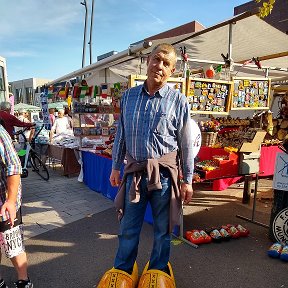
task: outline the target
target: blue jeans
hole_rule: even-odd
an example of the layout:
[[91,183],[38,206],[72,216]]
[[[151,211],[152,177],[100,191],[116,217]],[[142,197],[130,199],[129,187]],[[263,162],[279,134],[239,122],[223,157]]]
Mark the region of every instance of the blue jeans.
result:
[[133,174],[128,175],[126,185],[126,190],[124,210],[124,215],[120,223],[120,232],[118,236],[119,240],[119,246],[114,263],[114,268],[126,271],[126,272],[131,273],[137,257],[140,234],[148,201],[149,201],[152,209],[154,237],[153,249],[150,258],[149,269],[165,270],[169,261],[171,236],[169,232],[169,218],[170,208],[171,186],[171,180],[170,173],[165,170],[160,172],[160,174],[162,189],[149,192],[149,197],[147,194],[147,177],[143,176],[140,182],[140,201],[137,203],[131,203],[129,200],[129,192],[133,177]]

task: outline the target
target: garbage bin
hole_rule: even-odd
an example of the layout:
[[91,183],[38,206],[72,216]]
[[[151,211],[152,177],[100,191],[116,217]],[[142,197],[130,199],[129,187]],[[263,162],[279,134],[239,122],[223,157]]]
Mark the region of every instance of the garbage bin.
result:
[[274,198],[273,205],[271,211],[270,221],[269,232],[269,238],[274,242],[282,242],[288,244],[288,191],[286,191],[274,189]]

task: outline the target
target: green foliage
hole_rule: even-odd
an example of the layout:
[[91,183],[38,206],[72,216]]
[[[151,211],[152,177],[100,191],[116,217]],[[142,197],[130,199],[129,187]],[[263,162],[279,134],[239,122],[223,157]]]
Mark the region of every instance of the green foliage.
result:
[[261,7],[260,8],[259,16],[260,18],[264,18],[270,14],[271,14],[272,10],[274,6],[274,4],[276,0],[270,0],[266,2],[267,1],[260,0],[256,0],[254,1],[258,3],[263,2]]

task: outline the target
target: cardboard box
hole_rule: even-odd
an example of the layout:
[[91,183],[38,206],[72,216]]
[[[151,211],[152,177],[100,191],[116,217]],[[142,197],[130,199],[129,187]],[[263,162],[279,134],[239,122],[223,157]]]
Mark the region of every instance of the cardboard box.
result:
[[253,142],[244,142],[241,147],[240,146],[239,152],[256,152],[260,150],[261,144],[263,141],[267,132],[262,130],[258,130],[260,131],[256,131],[255,135],[252,141]]

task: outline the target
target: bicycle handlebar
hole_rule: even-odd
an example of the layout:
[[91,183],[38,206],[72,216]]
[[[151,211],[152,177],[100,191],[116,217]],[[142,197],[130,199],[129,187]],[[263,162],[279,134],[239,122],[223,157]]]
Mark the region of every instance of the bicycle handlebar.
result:
[[[35,125],[31,127],[25,127],[22,129],[16,132],[14,132],[14,135],[22,135],[25,141],[26,142],[27,142],[27,138],[24,133],[25,132],[31,128],[35,129]],[[40,127],[39,131],[37,131],[36,135],[34,135],[31,141],[31,143],[33,143],[42,130],[44,128],[45,124],[42,124],[41,129]]]
[[31,130],[29,129],[33,127],[34,126],[30,127],[23,127],[22,129],[13,133],[13,135],[16,135],[17,136],[21,134],[23,137],[24,132],[28,131],[26,130]]

